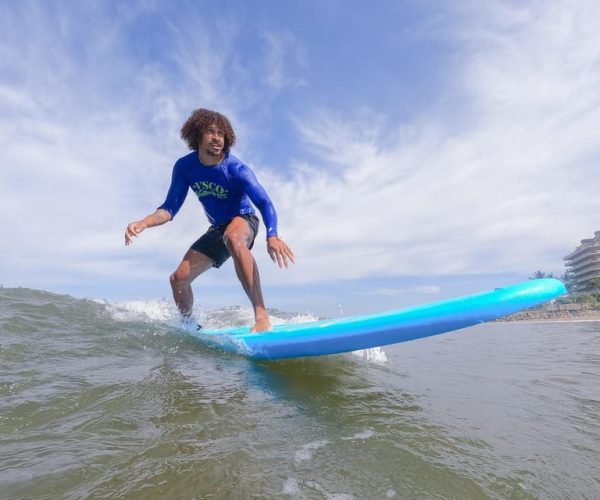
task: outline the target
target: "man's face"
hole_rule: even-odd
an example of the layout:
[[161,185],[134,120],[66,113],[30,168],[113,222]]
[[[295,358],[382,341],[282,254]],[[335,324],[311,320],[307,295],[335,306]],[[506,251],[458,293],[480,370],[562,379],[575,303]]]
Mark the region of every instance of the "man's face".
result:
[[201,137],[200,143],[200,147],[203,152],[210,156],[217,157],[221,156],[224,146],[224,133],[216,124],[212,124],[207,127]]

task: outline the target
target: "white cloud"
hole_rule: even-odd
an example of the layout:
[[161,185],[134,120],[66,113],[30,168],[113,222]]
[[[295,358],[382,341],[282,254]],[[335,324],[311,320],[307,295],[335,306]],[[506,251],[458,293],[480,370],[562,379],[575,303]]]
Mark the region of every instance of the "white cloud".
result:
[[269,86],[274,89],[279,90],[287,86],[301,86],[306,85],[306,80],[298,75],[306,65],[306,53],[302,46],[289,31],[278,32],[270,31],[264,31],[263,37],[267,45],[267,55],[265,61],[265,80]]
[[[292,283],[407,274],[427,274],[546,270],[560,273],[561,257],[596,229],[600,200],[597,196],[600,116],[597,90],[600,86],[600,6],[595,2],[554,2],[552,9],[538,2],[523,4],[459,2],[460,16],[443,34],[462,47],[444,92],[414,123],[400,123],[391,109],[371,111],[367,104],[351,102],[333,112],[306,104],[306,115],[296,117],[296,127],[305,144],[304,156],[290,165],[291,175],[281,176],[268,163],[255,166],[277,205],[282,234],[298,253],[298,264],[284,274],[270,264],[262,241],[257,242],[257,256],[265,284]],[[100,270],[114,277],[116,286],[172,270],[188,244],[207,226],[200,208],[191,196],[174,223],[144,234],[132,249],[123,249],[124,224],[153,210],[164,198],[173,161],[185,151],[178,137],[181,122],[198,105],[217,108],[230,116],[246,145],[259,134],[252,125],[268,116],[278,92],[307,84],[304,72],[315,55],[304,52],[302,41],[285,29],[261,31],[263,52],[244,60],[237,41],[241,30],[234,17],[223,16],[215,30],[201,13],[189,6],[175,16],[154,2],[111,4],[72,4],[54,9],[41,2],[21,2],[1,7],[0,88],[0,205],[3,245],[2,281],[49,288],[61,281],[85,281],[97,277]],[[134,37],[136,23],[150,15],[165,16],[161,58],[139,57],[148,41]],[[256,155],[249,148],[239,156],[252,165]]]
[[[161,202],[174,157],[164,154],[177,139],[176,133],[163,140],[165,119],[161,121],[162,131],[157,133],[141,121],[137,103],[153,101],[152,111],[163,109],[158,115],[169,115],[164,110],[169,108],[159,98],[168,85],[124,53],[125,33],[118,19],[108,23],[107,14],[71,19],[74,14],[58,9],[51,17],[42,3],[25,2],[2,10],[13,23],[5,25],[8,42],[2,49],[5,65],[0,84],[0,140],[1,156],[0,183],[4,250],[3,279],[16,284],[36,282],[42,274],[55,283],[75,274],[87,280],[86,263],[94,262],[109,275],[113,267],[123,269],[114,257],[122,252],[122,236],[127,219],[140,216],[139,211],[150,211]],[[82,42],[79,30],[86,32],[85,45],[81,47],[74,42]],[[125,86],[119,93],[115,91],[119,85]],[[136,93],[138,101],[129,98]]]
[[[218,109],[231,117],[243,135],[245,124],[237,115],[250,101],[258,102],[269,87],[252,86],[251,61],[239,61],[236,54],[237,23],[221,15],[215,27],[200,8],[179,5],[174,11],[153,2],[57,5],[28,1],[2,6],[0,18],[4,41],[1,47],[0,102],[0,201],[3,247],[3,260],[0,275],[4,284],[54,287],[66,282],[94,280],[99,274],[114,276],[116,288],[120,280],[139,279],[142,272],[152,276],[156,268],[164,269],[165,276],[173,269],[187,247],[208,225],[198,204],[191,197],[174,224],[144,234],[133,249],[124,249],[123,235],[126,224],[154,210],[164,200],[174,159],[187,152],[179,137],[179,128],[192,109],[200,106]],[[159,15],[161,34],[137,27]],[[146,44],[156,44],[163,53],[145,58]],[[282,69],[279,77],[287,81]]]
[[[485,13],[474,9],[461,23],[462,37],[468,41],[451,87],[459,90],[455,97],[466,112],[448,113],[447,103],[436,118],[430,114],[409,128],[381,131],[377,117],[355,116],[349,109],[332,113],[322,109],[298,121],[298,131],[319,160],[298,167],[296,179],[278,182],[273,190],[281,207],[282,221],[304,262],[294,279],[313,280],[399,274],[425,274],[528,271],[539,268],[561,272],[562,258],[579,239],[597,230],[600,199],[592,192],[600,182],[597,163],[600,156],[600,64],[600,36],[596,28],[600,18],[600,5],[593,2],[555,2],[553,9],[535,2],[525,7],[501,4]],[[389,146],[389,133],[398,137],[397,145]],[[446,103],[454,96],[444,95]]]

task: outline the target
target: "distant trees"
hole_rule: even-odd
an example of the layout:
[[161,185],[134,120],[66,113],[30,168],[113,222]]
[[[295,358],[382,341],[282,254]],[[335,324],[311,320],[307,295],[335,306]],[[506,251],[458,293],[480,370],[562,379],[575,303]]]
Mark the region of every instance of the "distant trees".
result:
[[600,292],[600,278],[593,278],[588,281],[588,283],[586,289],[596,292]]
[[558,277],[551,273],[547,273],[540,270],[536,270],[529,278],[530,280],[548,278],[556,278],[564,283],[568,293],[571,293],[574,289],[575,284],[572,278],[572,273],[566,272],[562,275]]
[[[568,293],[568,295],[557,299],[557,303],[567,304],[571,303],[584,304],[589,304],[596,308],[600,307],[600,278],[593,278],[586,283],[585,289],[577,288],[571,272],[566,272],[558,278],[564,283]],[[538,276],[543,277],[553,277],[540,271],[535,273],[529,279],[539,279]]]
[[566,272],[564,274],[559,277],[559,278],[564,284],[566,288],[568,293],[570,293],[574,291],[575,287],[575,283],[572,276],[572,273]]
[[533,273],[534,274],[528,278],[531,280],[536,279],[551,278],[555,278],[555,276],[551,273],[546,273],[540,270],[538,270]]
[[568,271],[558,277],[551,273],[547,273],[541,270],[536,270],[529,278],[530,280],[548,278],[556,278],[562,281],[565,285],[569,296],[559,299],[563,302],[571,302],[600,303],[600,277],[589,280],[586,284],[585,289],[577,288],[574,280],[572,274]]

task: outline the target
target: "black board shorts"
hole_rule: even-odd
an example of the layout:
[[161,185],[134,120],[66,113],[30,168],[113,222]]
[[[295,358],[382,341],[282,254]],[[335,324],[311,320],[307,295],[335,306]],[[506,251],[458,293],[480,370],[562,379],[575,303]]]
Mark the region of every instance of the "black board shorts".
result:
[[[231,255],[224,242],[224,233],[231,220],[219,226],[212,226],[197,240],[192,244],[190,248],[207,256],[214,261],[214,267],[219,268]],[[251,242],[248,248],[252,249],[259,227],[259,220],[257,216],[253,214],[242,214],[238,216],[245,219],[249,225],[253,233]]]

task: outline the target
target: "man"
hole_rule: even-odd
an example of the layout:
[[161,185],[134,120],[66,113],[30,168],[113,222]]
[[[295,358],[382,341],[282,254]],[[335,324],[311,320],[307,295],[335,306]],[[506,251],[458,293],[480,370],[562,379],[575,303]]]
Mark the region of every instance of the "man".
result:
[[235,144],[236,136],[228,119],[220,113],[203,109],[194,111],[182,127],[181,136],[193,152],[176,161],[173,171],[171,184],[165,202],[153,213],[141,220],[130,223],[125,231],[125,244],[129,245],[146,228],[161,225],[173,219],[181,207],[191,187],[201,203],[211,225],[206,233],[193,243],[176,270],[169,278],[175,302],[184,317],[191,316],[193,305],[193,296],[191,285],[194,279],[212,267],[218,268],[231,256],[239,279],[254,308],[255,323],[251,330],[258,332],[271,329],[270,319],[264,305],[257,266],[251,252],[258,229],[259,222],[250,201],[259,209],[266,227],[267,235],[267,250],[273,261],[281,267],[288,267],[288,260],[294,263],[294,254],[290,247],[277,236],[277,214],[269,197],[257,180],[251,169],[230,153],[230,148]]

